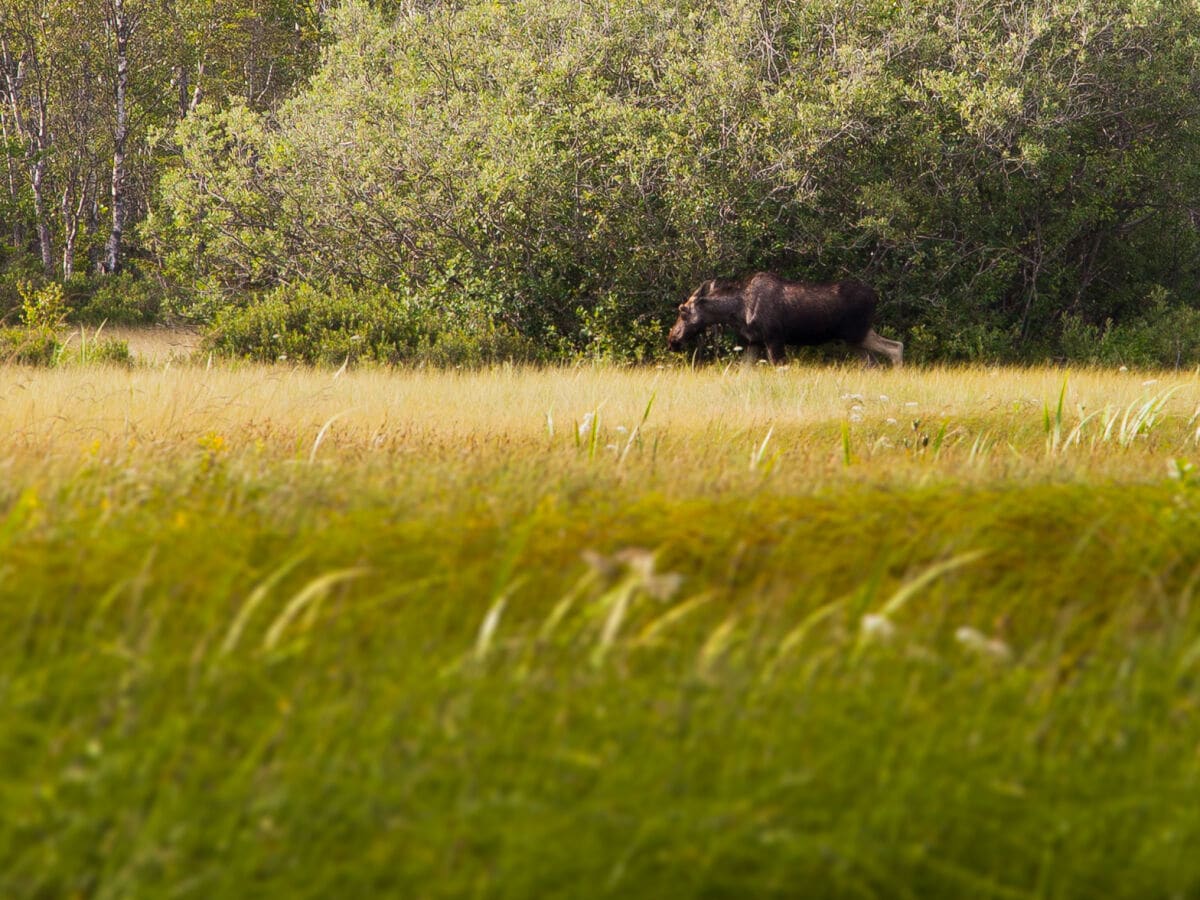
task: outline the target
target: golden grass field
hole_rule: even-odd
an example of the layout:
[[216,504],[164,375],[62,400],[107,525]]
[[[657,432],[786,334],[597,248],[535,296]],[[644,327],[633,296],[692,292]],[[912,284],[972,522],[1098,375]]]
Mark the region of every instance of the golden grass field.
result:
[[284,368],[212,359],[182,335],[128,335],[134,364],[0,368],[0,850],[0,897],[523,897],[568,896],[1133,898],[1200,895],[1200,539],[1200,374],[1191,371],[827,366],[494,367],[481,370]]
[[475,460],[531,452],[547,465],[574,464],[582,442],[590,459],[632,472],[652,461],[656,478],[689,483],[698,473],[736,479],[769,473],[783,484],[800,490],[845,479],[875,481],[934,477],[970,480],[1037,477],[1142,479],[1162,477],[1170,460],[1196,454],[1200,437],[1200,377],[1197,373],[995,368],[878,369],[851,365],[827,367],[657,367],[494,368],[472,371],[354,369],[338,371],[218,363],[177,352],[187,338],[143,337],[134,368],[65,366],[54,369],[6,369],[0,407],[6,466],[70,466],[88,448],[122,454],[190,452],[204,435],[219,437],[229,453],[332,462],[470,453]]

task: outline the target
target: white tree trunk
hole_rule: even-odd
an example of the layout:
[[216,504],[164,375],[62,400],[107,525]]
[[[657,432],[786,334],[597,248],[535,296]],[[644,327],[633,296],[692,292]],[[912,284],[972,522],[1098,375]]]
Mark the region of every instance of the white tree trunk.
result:
[[111,200],[112,222],[102,265],[105,272],[116,272],[121,265],[122,234],[126,216],[125,157],[128,132],[128,113],[126,101],[128,82],[128,45],[133,26],[126,12],[123,0],[109,0],[109,24],[114,34],[116,55],[116,78],[114,88],[115,108],[113,161],[111,187]]
[[45,200],[45,187],[46,161],[50,140],[46,103],[36,71],[33,85],[35,106],[31,114],[36,116],[36,122],[29,122],[24,114],[22,95],[29,72],[30,55],[24,50],[20,56],[15,55],[5,39],[0,47],[3,56],[6,99],[11,109],[14,127],[18,137],[25,146],[31,191],[33,196],[36,229],[43,268],[47,275],[54,273],[53,242]]

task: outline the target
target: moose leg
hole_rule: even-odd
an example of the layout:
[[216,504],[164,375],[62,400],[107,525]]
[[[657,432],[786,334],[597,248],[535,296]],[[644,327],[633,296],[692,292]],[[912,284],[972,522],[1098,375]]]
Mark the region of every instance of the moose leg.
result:
[[783,365],[786,361],[786,346],[784,343],[775,342],[766,344],[767,355],[769,362],[775,366]]
[[765,355],[765,345],[755,342],[747,342],[743,356],[743,362],[747,365],[753,365]]
[[903,342],[883,338],[872,329],[867,334],[858,346],[860,352],[868,355],[873,352],[886,355],[894,367],[901,367],[903,357]]

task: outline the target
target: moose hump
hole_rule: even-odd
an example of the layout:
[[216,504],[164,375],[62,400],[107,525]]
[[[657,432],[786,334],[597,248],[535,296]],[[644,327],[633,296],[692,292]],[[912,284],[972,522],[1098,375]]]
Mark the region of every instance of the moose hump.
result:
[[903,343],[879,336],[871,326],[878,297],[873,288],[854,279],[820,284],[791,281],[768,272],[759,272],[742,279],[715,279],[703,282],[678,309],[680,315],[668,334],[668,348],[680,351],[686,342],[713,324],[731,327],[746,344],[750,354],[759,356],[763,350],[772,364],[783,363],[786,345],[805,346],[840,340],[853,347],[868,361],[874,353],[885,355],[895,367],[902,364]]

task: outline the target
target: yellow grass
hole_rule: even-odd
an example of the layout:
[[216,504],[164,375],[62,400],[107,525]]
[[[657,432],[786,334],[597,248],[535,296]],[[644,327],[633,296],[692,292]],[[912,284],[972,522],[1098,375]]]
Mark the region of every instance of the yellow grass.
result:
[[118,460],[194,451],[208,439],[230,457],[344,464],[355,462],[447,464],[471,461],[500,466],[519,456],[547,469],[588,465],[659,478],[665,488],[693,483],[689,471],[732,480],[775,478],[783,488],[805,490],[836,480],[1101,476],[1135,480],[1162,477],[1170,460],[1196,455],[1200,380],[1194,372],[1152,373],[1042,368],[868,369],[853,365],[831,367],[619,368],[595,367],[532,369],[501,367],[482,371],[324,370],[199,363],[133,367],[6,368],[0,372],[0,465],[14,474],[74,465],[87,456]]

